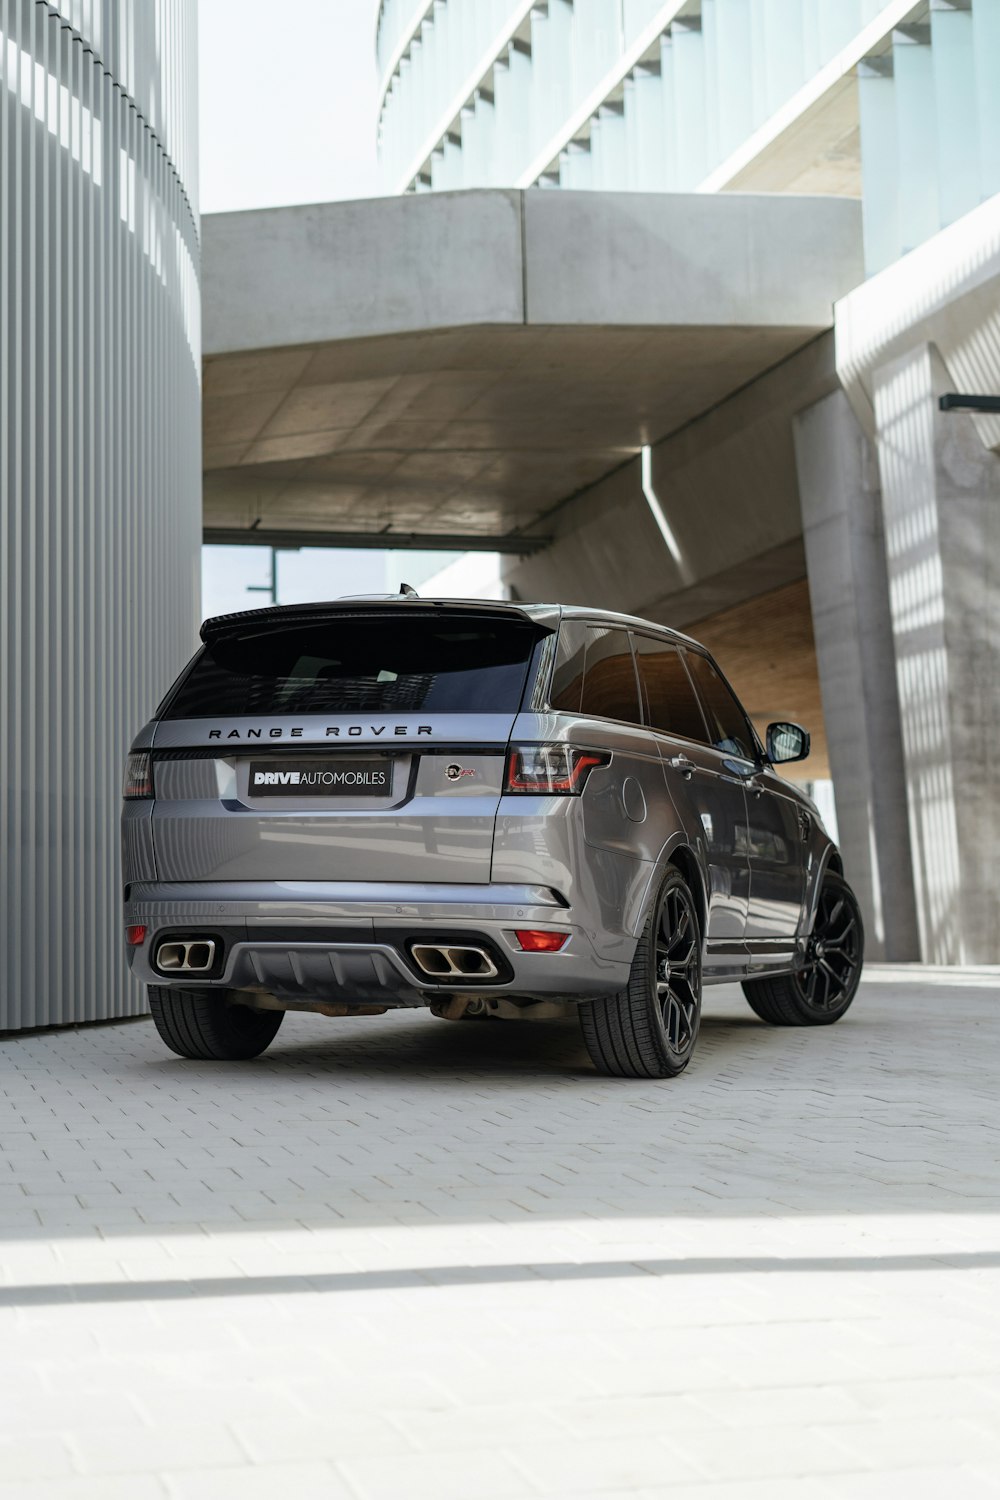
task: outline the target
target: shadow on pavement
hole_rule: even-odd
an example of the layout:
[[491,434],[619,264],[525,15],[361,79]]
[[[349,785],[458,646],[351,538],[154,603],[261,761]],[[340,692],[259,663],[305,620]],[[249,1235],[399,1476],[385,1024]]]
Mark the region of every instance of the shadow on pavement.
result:
[[592,1280],[746,1274],[912,1272],[1000,1269],[1000,1251],[950,1253],[824,1256],[689,1257],[676,1259],[562,1262],[527,1264],[485,1264],[391,1269],[298,1275],[244,1275],[146,1280],[11,1285],[0,1287],[0,1308],[182,1300],[188,1299],[393,1290],[531,1282],[553,1283]]

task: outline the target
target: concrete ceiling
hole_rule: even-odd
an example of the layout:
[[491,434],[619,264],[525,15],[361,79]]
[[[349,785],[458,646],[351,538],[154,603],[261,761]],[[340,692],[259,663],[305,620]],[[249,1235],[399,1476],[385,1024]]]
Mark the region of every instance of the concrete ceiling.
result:
[[205,310],[204,416],[205,528],[214,539],[347,537],[371,545],[458,543],[526,550],[544,538],[546,512],[786,358],[832,324],[832,302],[861,279],[859,206],[830,199],[490,191],[413,197],[207,217],[204,222],[203,295]]

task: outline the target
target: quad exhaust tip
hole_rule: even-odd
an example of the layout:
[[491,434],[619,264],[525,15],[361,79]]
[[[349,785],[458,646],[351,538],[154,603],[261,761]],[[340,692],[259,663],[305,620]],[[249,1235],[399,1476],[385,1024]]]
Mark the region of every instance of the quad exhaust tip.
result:
[[411,951],[414,962],[423,973],[438,980],[449,980],[463,978],[485,980],[497,978],[500,971],[490,954],[482,947],[447,944],[419,944],[412,944]]
[[190,941],[174,940],[161,943],[156,954],[156,966],[164,972],[203,973],[211,969],[215,959],[216,945],[214,941],[209,939],[198,939]]

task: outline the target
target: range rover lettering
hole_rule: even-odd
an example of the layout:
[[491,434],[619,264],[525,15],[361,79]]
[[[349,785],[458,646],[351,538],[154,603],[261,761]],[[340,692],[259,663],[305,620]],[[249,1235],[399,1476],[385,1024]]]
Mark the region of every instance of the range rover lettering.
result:
[[289,1010],[343,1017],[425,1005],[443,1019],[578,1017],[589,1056],[603,1074],[664,1079],[684,1070],[697,1043],[703,985],[738,980],[756,1014],[773,1025],[826,1025],[845,1014],[858,986],[863,956],[863,923],[840,858],[810,798],[774,770],[809,754],[809,734],[793,723],[771,723],[763,744],[716,663],[695,641],[643,620],[581,607],[423,600],[411,594],[262,609],[206,620],[200,649],[132,746],[125,775],[123,825],[124,917],[130,964],[147,989],[154,1021],[166,1045],[188,1059],[250,1059],[265,1050]]

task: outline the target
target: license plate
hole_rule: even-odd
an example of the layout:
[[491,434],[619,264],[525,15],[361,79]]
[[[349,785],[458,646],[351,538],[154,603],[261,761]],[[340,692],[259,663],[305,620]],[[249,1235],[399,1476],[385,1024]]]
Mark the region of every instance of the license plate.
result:
[[392,765],[386,760],[340,759],[305,760],[297,758],[289,761],[275,760],[251,762],[249,777],[249,792],[251,796],[330,797],[389,796],[392,785]]

